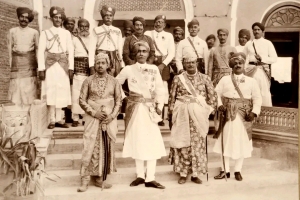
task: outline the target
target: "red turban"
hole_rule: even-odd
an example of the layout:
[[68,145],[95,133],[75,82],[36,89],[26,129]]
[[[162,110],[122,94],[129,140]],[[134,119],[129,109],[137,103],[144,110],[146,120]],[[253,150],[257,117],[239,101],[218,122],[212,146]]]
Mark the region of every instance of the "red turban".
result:
[[244,62],[245,64],[246,56],[243,52],[233,53],[235,52],[230,52],[229,55],[229,65],[232,69],[234,66],[234,60],[240,60]]
[[192,21],[188,23],[187,27],[189,28],[194,25],[198,25],[199,27],[200,24],[198,20],[197,19],[193,19]]
[[241,29],[238,34],[239,39],[240,38],[246,36],[248,41],[250,40],[250,31],[246,29]]
[[52,19],[55,15],[61,14],[62,20],[65,20],[66,19],[66,15],[65,14],[64,9],[61,8],[56,6],[54,6],[50,8],[49,14]]
[[144,18],[136,16],[133,18],[133,25],[134,25],[136,21],[140,21],[143,25],[145,27],[146,26],[146,22]]
[[258,26],[263,32],[265,29],[265,27],[262,23],[256,22],[252,25],[252,29],[256,26]]
[[135,30],[134,29],[132,21],[129,20],[125,20],[123,24],[123,28],[126,29],[127,28],[131,28],[131,30]]
[[32,10],[26,7],[18,7],[16,10],[18,18],[23,14],[26,13],[28,13],[28,18],[29,22],[33,21],[34,17],[33,12]]
[[106,5],[102,6],[102,9],[100,11],[100,15],[101,13],[102,19],[107,13],[111,13],[114,17],[114,15],[116,11],[114,7],[110,7]]

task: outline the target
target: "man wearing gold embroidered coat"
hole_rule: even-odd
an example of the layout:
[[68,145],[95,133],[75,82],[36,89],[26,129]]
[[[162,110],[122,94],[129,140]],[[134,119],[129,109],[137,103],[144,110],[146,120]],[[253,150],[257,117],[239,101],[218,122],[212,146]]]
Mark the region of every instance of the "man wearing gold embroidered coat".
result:
[[83,81],[89,76],[89,65],[88,58],[89,54],[88,47],[89,49],[90,36],[89,29],[90,25],[88,21],[88,20],[82,18],[78,20],[78,35],[73,37],[74,51],[74,73],[72,91],[72,117],[73,121],[72,126],[76,128],[79,124],[78,119],[79,121],[79,114],[81,115],[85,114],[84,110],[82,110],[79,104],[79,96]]
[[[236,160],[234,168],[236,180],[240,181],[242,180],[241,171],[244,158],[251,157],[251,153],[253,149],[252,144],[252,139],[251,135],[252,129],[252,124],[255,117],[260,114],[262,99],[259,87],[255,79],[250,77],[248,77],[243,74],[246,57],[244,53],[235,53],[231,55],[229,66],[233,68],[233,74],[223,77],[218,84],[215,89],[218,95],[218,110],[225,113],[226,121],[223,130],[223,152],[225,166],[225,170],[229,173],[225,174],[223,165],[221,164],[222,169],[219,175],[214,178],[219,179],[225,178],[225,176],[230,177],[229,158]],[[222,153],[222,137],[219,136],[214,146],[213,151],[220,154],[223,160]]]
[[173,170],[180,174],[179,184],[184,184],[189,173],[193,174],[191,180],[200,185],[202,181],[201,181],[198,176],[207,173],[207,159],[205,153],[206,152],[205,139],[209,129],[209,114],[216,109],[217,103],[217,95],[214,89],[214,87],[208,76],[197,71],[197,57],[188,56],[187,58],[184,58],[184,63],[186,71],[175,77],[172,84],[169,100],[169,116],[171,133],[169,163],[173,165]]
[[9,59],[11,70],[11,76],[9,89],[8,94],[8,99],[14,103],[20,105],[20,104],[29,105],[37,98],[37,63],[38,41],[39,35],[38,31],[32,28],[28,27],[28,25],[34,18],[32,11],[28,8],[24,7],[20,7],[16,9],[19,22],[20,26],[10,29],[8,35],[8,41]]
[[226,43],[228,37],[229,31],[226,29],[218,29],[217,34],[217,36],[219,40],[219,46],[212,48],[210,52],[208,63],[208,74],[212,81],[215,87],[219,81],[223,76],[228,75],[231,73],[232,69],[229,67],[228,62],[229,61],[228,57],[230,52],[236,52],[236,51],[235,47],[233,47],[227,44]]
[[[44,80],[42,84],[42,96],[46,95],[46,102],[49,107],[50,117],[50,123],[48,128],[53,129],[55,126],[59,127],[68,128],[68,125],[62,121],[62,108],[71,105],[71,100],[70,81],[73,77],[74,61],[74,49],[72,40],[71,35],[69,31],[62,28],[61,27],[62,22],[65,18],[65,14],[63,9],[55,6],[51,7],[49,12],[53,25],[51,28],[42,32],[39,41],[38,60],[38,64],[39,76],[41,80]],[[45,59],[45,52],[47,52],[47,55]]]
[[268,40],[263,38],[263,34],[265,29],[264,25],[258,22],[257,22],[252,25],[253,32],[255,39],[252,40],[254,41],[250,41],[246,44],[243,52],[245,53],[247,57],[245,70],[245,74],[256,79],[260,88],[261,93],[262,97],[262,106],[267,106],[272,107],[272,102],[270,90],[271,78],[271,70],[269,65],[277,61],[277,55],[276,51],[272,42]]
[[[145,63],[149,55],[150,48],[147,42],[141,41],[134,44],[134,51],[136,55],[136,64],[126,66],[116,78],[122,85],[127,79],[130,93],[128,97],[125,120],[125,139],[122,156],[125,157],[131,157],[135,159],[136,167],[137,179],[130,184],[130,186],[136,186],[145,182],[145,186],[163,189],[165,187],[155,181],[155,174],[156,160],[166,155],[166,152],[160,130],[157,124],[161,119],[160,115],[164,102],[164,88],[162,79],[157,66]],[[145,181],[144,161],[147,161],[147,166],[146,179]]]
[[112,25],[113,20],[115,12],[115,8],[104,5],[101,10],[100,13],[102,17],[103,21],[103,25],[98,27],[94,28],[93,33],[91,39],[91,43],[89,52],[89,63],[91,70],[91,74],[95,73],[94,72],[93,65],[95,55],[101,52],[109,55],[110,61],[110,67],[108,70],[109,74],[115,77],[118,75],[121,69],[122,57],[122,52],[123,44],[122,33],[120,29]]
[[[117,120],[116,118],[119,112],[122,98],[120,85],[117,80],[107,73],[106,70],[109,65],[109,58],[107,54],[99,53],[95,58],[95,74],[88,77],[83,83],[80,94],[79,103],[82,109],[86,112],[84,129],[83,142],[84,146],[82,154],[82,163],[80,172],[81,178],[81,186],[78,190],[78,192],[83,192],[86,190],[90,180],[90,176],[97,176],[95,185],[99,187],[110,188],[111,184],[106,184],[102,182],[102,178],[105,167],[108,174],[115,171],[114,144],[116,140],[116,135],[118,131],[117,126]],[[107,131],[108,138],[104,138],[101,131]],[[104,139],[108,139],[108,147],[105,149]],[[108,166],[106,166],[104,159],[108,159]],[[105,158],[105,151],[108,151],[108,157]]]
[[180,73],[181,72],[183,71],[183,66],[182,62],[184,57],[187,57],[187,55],[192,55],[198,59],[198,71],[204,74],[207,74],[208,58],[208,48],[207,43],[198,36],[198,34],[200,30],[200,24],[198,20],[197,19],[193,19],[192,21],[188,23],[188,29],[190,36],[183,40],[179,43],[175,57],[176,61],[176,65]]

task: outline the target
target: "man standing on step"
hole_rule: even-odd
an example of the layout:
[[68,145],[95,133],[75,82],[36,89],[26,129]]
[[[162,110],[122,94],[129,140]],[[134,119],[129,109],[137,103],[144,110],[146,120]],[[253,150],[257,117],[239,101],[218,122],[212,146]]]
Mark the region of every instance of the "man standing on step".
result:
[[236,181],[242,181],[241,171],[244,158],[251,157],[251,153],[253,149],[252,144],[252,125],[253,121],[259,114],[261,109],[262,99],[259,87],[255,79],[244,75],[244,69],[246,58],[245,53],[231,53],[229,64],[233,71],[231,75],[224,76],[219,82],[215,89],[218,95],[218,109],[223,115],[223,119],[222,124],[226,124],[224,126],[219,128],[220,134],[214,146],[213,151],[217,153],[221,154],[221,169],[220,174],[214,177],[216,179],[223,179],[225,176],[230,177],[229,159],[231,158],[235,160],[234,173]]
[[33,11],[26,7],[20,7],[16,9],[20,26],[10,29],[8,35],[8,41],[9,59],[11,71],[10,76],[10,83],[8,93],[8,99],[17,105],[29,105],[37,98],[37,59],[38,45],[39,35],[38,31],[32,28],[28,27],[28,25],[34,18]]
[[[145,184],[145,187],[152,187],[162,189],[166,188],[155,181],[155,175],[156,161],[167,154],[164,145],[164,144],[160,130],[157,124],[161,119],[160,115],[164,102],[164,88],[162,79],[159,70],[156,65],[147,64],[146,61],[149,56],[150,48],[147,42],[143,41],[139,41],[134,44],[133,52],[136,56],[136,63],[125,67],[116,78],[122,85],[128,79],[129,91],[128,101],[127,103],[125,121],[125,138],[122,157],[130,157],[135,158],[137,179],[132,182],[129,186],[136,186],[140,184]],[[144,161],[147,163],[146,177],[145,178]]]
[[180,73],[184,70],[182,62],[183,62],[183,58],[187,56],[188,55],[194,55],[198,59],[197,63],[198,63],[197,69],[200,73],[207,74],[208,58],[208,50],[207,43],[198,36],[198,34],[200,30],[200,24],[198,20],[197,19],[193,19],[192,21],[188,23],[187,27],[190,35],[185,39],[181,41],[180,42],[177,48],[177,51],[175,56],[176,60],[176,65]]
[[[74,49],[72,40],[70,32],[62,28],[61,27],[62,22],[65,18],[65,14],[63,9],[55,6],[51,7],[49,12],[53,25],[51,28],[42,32],[40,38],[39,42],[38,59],[38,64],[39,76],[41,80],[45,80],[43,82],[44,86],[42,92],[42,96],[46,93],[46,102],[49,107],[50,119],[49,129],[56,127],[68,128],[68,126],[63,120],[62,108],[66,107],[71,104],[71,100],[70,79],[73,79],[74,59]],[[45,52],[47,52],[47,55],[45,59]]]
[[89,52],[89,60],[90,70],[91,74],[94,74],[94,65],[93,67],[95,55],[99,53],[104,53],[108,55],[110,59],[110,66],[108,69],[108,73],[114,77],[118,75],[121,69],[122,59],[122,49],[123,45],[122,38],[122,33],[120,29],[112,25],[113,20],[115,12],[116,12],[115,8],[104,5],[101,10],[100,13],[102,17],[103,21],[103,25],[98,27],[94,28],[93,33],[91,39],[91,43]]
[[263,38],[265,28],[263,24],[257,22],[252,25],[253,34],[255,38],[250,43],[250,41],[246,44],[243,52],[247,55],[247,61],[245,70],[245,74],[256,79],[260,88],[261,93],[262,97],[262,106],[272,107],[272,100],[270,91],[271,81],[271,71],[270,64],[277,62],[277,55],[276,51],[272,42],[268,40]]
[[[166,16],[164,15],[159,15],[155,17],[154,22],[154,30],[150,31],[146,31],[145,34],[152,38],[153,44],[154,42],[155,52],[155,56],[154,63],[158,68],[161,74],[165,89],[165,102],[163,103],[167,104],[169,95],[168,94],[168,84],[167,82],[170,78],[170,69],[169,64],[172,60],[175,55],[175,50],[174,39],[172,34],[164,31],[164,29],[166,26]],[[160,126],[164,126],[164,109],[163,107],[162,114],[162,121],[157,124]]]
[[88,52],[89,46],[90,36],[89,29],[90,25],[88,21],[82,18],[78,20],[78,35],[73,37],[74,51],[74,73],[72,91],[72,117],[73,121],[72,126],[76,128],[79,124],[79,115],[83,115],[85,114],[84,110],[82,110],[79,104],[79,96],[83,81],[89,76],[89,64],[88,60],[89,50]]
[[230,74],[232,70],[229,66],[228,63],[229,59],[228,57],[230,52],[236,52],[236,51],[235,47],[229,46],[231,45],[226,44],[229,32],[227,29],[218,29],[217,34],[217,36],[219,40],[219,46],[213,48],[210,52],[208,63],[208,75],[211,79],[215,87],[219,81],[220,81],[222,77]]

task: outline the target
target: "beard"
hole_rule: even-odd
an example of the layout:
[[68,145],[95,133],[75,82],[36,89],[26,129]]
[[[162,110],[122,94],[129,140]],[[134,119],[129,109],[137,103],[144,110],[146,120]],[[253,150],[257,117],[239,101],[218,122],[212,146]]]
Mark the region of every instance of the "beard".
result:
[[80,36],[85,37],[89,36],[90,32],[89,34],[89,31],[80,31],[79,34]]

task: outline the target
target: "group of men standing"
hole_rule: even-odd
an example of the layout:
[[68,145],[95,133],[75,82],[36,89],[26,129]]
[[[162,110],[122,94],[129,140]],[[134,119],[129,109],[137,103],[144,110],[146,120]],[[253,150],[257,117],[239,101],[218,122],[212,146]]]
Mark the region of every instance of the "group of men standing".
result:
[[[187,24],[189,36],[183,40],[184,32],[179,26],[174,28],[173,34],[164,31],[167,16],[159,15],[154,18],[154,30],[145,32],[146,20],[141,17],[134,17],[132,23],[126,20],[124,28],[125,40],[122,36],[121,30],[112,25],[115,11],[113,7],[103,6],[100,12],[104,24],[95,28],[90,35],[90,23],[84,19],[78,20],[78,29],[74,31],[75,20],[66,17],[63,8],[53,6],[48,13],[54,25],[49,29],[41,32],[40,37],[38,31],[27,27],[34,17],[31,10],[23,7],[17,9],[20,26],[10,30],[8,35],[11,72],[11,79],[9,97],[16,104],[31,104],[37,97],[37,76],[42,82],[42,96],[45,95],[50,114],[49,130],[55,127],[69,128],[63,120],[62,108],[72,105],[73,126],[79,126],[79,115],[84,115],[84,125],[82,165],[80,172],[81,178],[81,186],[77,192],[86,192],[91,176],[96,176],[95,185],[104,189],[112,186],[104,182],[108,173],[115,171],[114,152],[114,144],[117,132],[117,124],[116,120],[122,104],[122,98],[126,97],[125,134],[123,157],[131,157],[135,160],[137,177],[129,186],[136,186],[144,183],[146,187],[165,189],[163,185],[155,181],[156,160],[166,155],[164,144],[158,125],[164,125],[164,105],[168,103],[168,117],[171,134],[169,162],[174,165],[174,171],[180,174],[179,184],[185,183],[188,174],[192,174],[191,181],[201,185],[200,175],[207,173],[207,162],[205,141],[209,126],[208,117],[213,113],[221,118],[221,125],[218,131],[222,133],[215,143],[214,151],[221,154],[221,172],[215,179],[229,178],[229,157],[236,160],[235,177],[238,182],[242,180],[241,172],[243,159],[252,156],[251,126],[254,119],[259,115],[261,106],[272,106],[270,92],[270,64],[276,61],[277,55],[271,42],[263,38],[264,26],[260,23],[254,23],[252,27],[255,39],[250,42],[250,31],[242,29],[239,33],[240,47],[232,47],[227,44],[228,30],[220,29],[216,32],[220,45],[213,48],[215,38],[212,34],[204,41],[199,37],[200,23],[195,18]],[[147,164],[146,174],[144,167],[144,160]],[[61,28],[63,22],[66,29]]]

